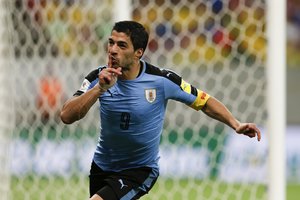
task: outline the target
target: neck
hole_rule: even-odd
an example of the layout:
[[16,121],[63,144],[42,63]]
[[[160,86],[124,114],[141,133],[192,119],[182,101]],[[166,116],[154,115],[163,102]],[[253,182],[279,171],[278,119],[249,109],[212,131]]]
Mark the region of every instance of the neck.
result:
[[123,68],[121,77],[119,78],[122,80],[132,80],[138,77],[138,76],[140,72],[141,67],[140,60],[136,61],[138,62],[134,62],[132,66],[128,68]]

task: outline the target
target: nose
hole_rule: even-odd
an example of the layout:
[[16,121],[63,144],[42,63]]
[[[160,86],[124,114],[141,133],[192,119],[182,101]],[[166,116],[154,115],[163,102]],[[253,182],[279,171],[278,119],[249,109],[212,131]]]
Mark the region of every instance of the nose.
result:
[[116,54],[117,52],[117,45],[115,44],[111,44],[113,45],[109,45],[108,48],[108,52],[111,54]]

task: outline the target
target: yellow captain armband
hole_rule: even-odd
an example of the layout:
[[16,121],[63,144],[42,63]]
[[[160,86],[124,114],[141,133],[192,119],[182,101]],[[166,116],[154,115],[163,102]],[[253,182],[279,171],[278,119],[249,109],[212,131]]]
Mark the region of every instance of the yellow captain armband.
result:
[[201,110],[206,103],[207,101],[210,97],[210,95],[198,89],[197,90],[197,96],[195,100],[190,106],[191,107],[198,111],[199,110]]
[[191,85],[182,79],[181,84],[180,86],[182,90],[189,94],[191,94]]
[[192,86],[187,82],[182,79],[181,84],[180,86],[182,90],[189,94],[197,95],[197,96],[194,102],[190,105],[189,106],[198,111],[199,110],[201,110],[206,103],[207,101],[210,97],[208,94]]

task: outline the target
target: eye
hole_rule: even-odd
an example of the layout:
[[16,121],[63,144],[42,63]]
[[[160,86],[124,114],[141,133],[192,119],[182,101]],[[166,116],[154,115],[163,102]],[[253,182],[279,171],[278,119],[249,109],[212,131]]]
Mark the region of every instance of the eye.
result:
[[110,39],[109,39],[108,43],[110,46],[114,44],[114,41]]
[[125,42],[118,42],[118,46],[122,49],[128,48],[127,47],[127,43]]
[[120,44],[119,47],[123,49],[127,47],[126,46],[125,44]]

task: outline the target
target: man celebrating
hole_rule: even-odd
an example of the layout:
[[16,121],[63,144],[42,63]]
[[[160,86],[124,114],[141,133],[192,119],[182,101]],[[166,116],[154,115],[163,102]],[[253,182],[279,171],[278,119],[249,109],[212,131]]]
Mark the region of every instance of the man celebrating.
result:
[[169,99],[175,100],[183,103],[196,110],[200,110],[210,117],[220,121],[231,127],[239,134],[243,134],[250,137],[257,137],[260,141],[261,133],[254,123],[240,123],[222,103],[208,94],[185,81],[177,74],[169,70],[163,69],[146,62],[141,59],[146,49],[148,41],[148,34],[142,25],[133,21],[122,21],[116,23],[113,28],[108,43],[108,64],[99,67],[87,75],[80,88],[71,99],[66,102],[61,111],[61,118],[64,123],[70,124],[83,118],[95,102],[99,99],[100,105],[101,130],[98,144],[95,151],[90,172],[90,192],[91,200],[137,199],[149,192],[159,175],[158,163],[159,159],[159,146],[167,103]]

